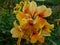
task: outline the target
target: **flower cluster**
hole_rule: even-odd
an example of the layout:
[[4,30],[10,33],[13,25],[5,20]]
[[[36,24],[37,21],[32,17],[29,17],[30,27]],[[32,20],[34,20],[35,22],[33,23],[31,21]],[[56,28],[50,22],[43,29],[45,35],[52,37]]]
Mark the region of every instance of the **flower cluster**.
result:
[[49,24],[46,19],[43,18],[45,17],[49,17],[52,13],[52,12],[51,8],[47,8],[45,5],[37,6],[36,2],[34,1],[28,2],[30,1],[26,1],[23,3],[22,1],[19,5],[18,3],[14,9],[14,13],[16,13],[16,17],[19,22],[20,25],[17,24],[15,20],[14,23],[14,28],[11,29],[11,31],[12,37],[17,38],[18,38],[17,44],[20,45],[20,42],[22,38],[27,40],[31,42],[31,43],[35,43],[38,42],[43,43],[45,39],[45,36],[50,36],[51,30],[52,29],[54,28],[54,24]]

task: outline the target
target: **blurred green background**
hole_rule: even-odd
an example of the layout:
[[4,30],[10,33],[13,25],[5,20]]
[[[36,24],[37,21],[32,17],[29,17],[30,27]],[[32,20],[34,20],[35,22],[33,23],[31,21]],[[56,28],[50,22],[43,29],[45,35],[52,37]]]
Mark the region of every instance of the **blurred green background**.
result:
[[[13,9],[17,3],[18,3],[23,0],[0,0],[0,45],[16,45],[16,43],[17,39],[12,38],[11,35],[10,31],[13,26],[13,22],[16,18],[15,19],[15,14],[13,14]],[[47,6],[47,7],[51,7],[53,12],[51,16],[45,19],[49,20],[47,21],[56,25],[55,26],[55,27],[52,32],[50,37],[46,37],[46,39],[44,43],[45,44],[38,44],[41,45],[60,45],[60,20],[59,22],[60,16],[60,0],[43,0],[45,1],[41,0],[35,0],[38,5],[42,5],[43,4]],[[26,41],[22,39],[21,44],[22,45],[33,45],[31,43],[27,43]]]

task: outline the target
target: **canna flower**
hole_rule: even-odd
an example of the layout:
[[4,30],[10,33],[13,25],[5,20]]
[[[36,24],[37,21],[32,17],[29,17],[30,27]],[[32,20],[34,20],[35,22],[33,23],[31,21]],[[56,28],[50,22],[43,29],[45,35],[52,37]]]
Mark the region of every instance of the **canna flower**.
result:
[[14,12],[15,14],[19,12],[20,12],[21,6],[18,4],[17,3],[15,8],[14,6]]
[[35,2],[33,1],[31,2],[25,2],[23,8],[23,12],[28,13],[32,16],[32,14],[33,16],[36,11],[37,6]]
[[30,12],[29,11],[29,4],[30,2],[29,1],[25,1],[23,8],[23,12],[26,13]]
[[36,11],[37,7],[36,2],[32,1],[30,4],[29,9],[29,13],[32,15],[34,15]]
[[14,8],[14,12],[15,14],[19,13],[22,9],[23,5],[23,1],[21,1],[18,5],[17,3],[15,7]]
[[19,21],[20,25],[21,26],[25,25],[27,22],[28,18],[30,18],[30,16],[29,15],[22,12],[19,12],[16,16],[17,20]]
[[13,38],[18,38],[17,43],[17,45],[20,45],[21,39],[23,35],[23,31],[22,33],[19,25],[18,27],[18,23],[17,25],[16,21],[14,21],[14,28],[11,29],[11,33]]
[[11,29],[11,31],[12,37],[17,38],[19,37],[21,30],[20,31],[20,26],[17,25],[15,20],[14,25],[15,27]]
[[36,15],[40,16],[41,17],[49,17],[52,13],[51,8],[48,8],[44,5],[40,5],[42,6],[38,6],[37,9]]
[[46,36],[52,36],[50,34],[52,30],[50,30],[54,28],[54,24],[52,24],[46,23],[44,27],[41,29],[43,30],[41,35]]
[[36,2],[32,1],[28,3],[26,2],[23,7],[23,12],[29,13],[29,14],[33,16],[33,15],[43,17],[49,17],[52,13],[52,12],[51,8],[47,8],[45,5],[37,6]]
[[40,17],[36,17],[34,21],[34,25],[37,29],[41,28],[40,29],[46,24],[46,20]]
[[17,38],[18,38],[17,45],[20,45],[21,39],[22,38],[28,40],[32,43],[38,43],[36,42],[43,43],[44,43],[45,37],[46,36],[50,36],[50,32],[51,34],[53,27],[54,29],[54,24],[49,24],[46,19],[43,18],[45,17],[49,17],[51,15],[52,11],[51,9],[46,7],[45,5],[37,6],[36,2],[32,1],[31,2],[27,1],[25,1],[23,7],[22,5],[22,10],[20,11],[21,6],[18,4],[17,4],[15,8],[16,8],[18,9],[13,11],[16,12],[17,12],[16,15],[16,17],[19,23],[19,26],[16,22],[15,20],[14,24],[14,28],[11,29],[11,31],[12,37]]
[[38,34],[36,34],[32,36],[30,42],[32,43],[41,42],[39,43],[44,43],[45,38],[42,36],[38,36]]
[[[51,29],[53,29],[54,28],[54,24],[50,24],[45,20],[42,17],[40,22],[33,26],[36,26],[37,29],[39,29],[39,30],[37,30],[38,31],[38,34],[34,34],[34,35],[33,34],[30,41],[31,41],[31,43],[36,43],[37,41],[41,43],[43,43],[45,39],[44,36],[52,36],[50,34],[51,33]],[[37,24],[38,26],[36,26]],[[35,20],[38,21],[38,20]],[[42,22],[43,21],[43,23]],[[39,23],[41,23],[39,24]],[[41,24],[41,25],[40,25]]]

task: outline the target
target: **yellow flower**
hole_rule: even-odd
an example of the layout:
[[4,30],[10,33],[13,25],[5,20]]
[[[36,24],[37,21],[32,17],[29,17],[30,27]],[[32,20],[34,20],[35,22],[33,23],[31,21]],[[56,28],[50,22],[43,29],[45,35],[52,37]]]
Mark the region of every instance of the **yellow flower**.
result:
[[14,28],[12,28],[11,31],[12,37],[17,38],[19,37],[20,32]]
[[36,11],[37,7],[37,6],[36,2],[32,1],[30,3],[29,9],[29,13],[32,15],[34,15]]
[[46,23],[42,29],[41,35],[46,36],[52,36],[50,34],[52,30],[50,30],[54,28],[54,24],[49,24],[47,21]]
[[45,39],[44,37],[41,37],[37,40],[41,43],[44,43]]
[[36,9],[37,7],[36,2],[32,1],[33,2],[26,1],[24,4],[23,9],[24,14],[25,13],[29,13],[30,15],[34,15],[35,11],[36,13]]
[[39,38],[37,34],[36,34],[32,36],[30,42],[32,43],[36,43],[38,39]]
[[46,24],[41,28],[37,34],[33,34],[31,37],[30,43],[31,42],[32,43],[36,43],[38,40],[40,43],[44,43],[45,38],[43,37],[46,36],[50,36],[51,30],[53,27],[54,29],[54,25],[52,23],[50,26],[50,24],[46,22]]
[[19,12],[16,16],[17,20],[20,22],[23,18],[28,19],[26,18],[30,18],[32,17],[28,14],[23,13],[25,12]]
[[26,16],[23,12],[19,12],[16,16],[16,17],[19,22],[24,18],[26,18]]
[[30,12],[29,11],[29,4],[30,2],[29,1],[25,1],[23,8],[23,12],[26,13]]
[[22,12],[19,12],[16,16],[16,17],[19,22],[21,27],[22,27],[22,26],[27,24],[28,20],[30,17],[29,15]]
[[18,14],[16,13],[20,12],[21,6],[18,4],[17,3],[15,8],[14,6],[14,13]]
[[36,16],[39,15],[37,16],[44,17],[49,17],[52,13],[52,12],[51,8],[48,8],[44,5],[40,5],[42,6],[38,6],[37,9]]
[[20,36],[20,32],[21,32],[20,28],[16,23],[15,21],[14,24],[15,27],[11,29],[11,31],[12,37],[17,38]]
[[37,41],[41,43],[44,43],[45,38],[42,36],[38,36],[40,35],[36,34],[32,36],[30,42],[32,43],[36,43]]
[[19,22],[19,26],[15,21],[14,24],[14,28],[11,29],[11,31],[12,37],[17,38],[18,38],[17,45],[21,45],[20,44],[19,42],[21,41],[21,37],[22,38],[27,40],[28,38],[31,43],[36,43],[37,41],[41,43],[44,43],[45,37],[46,36],[50,36],[50,34],[53,28],[54,28],[54,24],[49,24],[46,19],[43,18],[45,17],[49,17],[51,15],[52,11],[51,9],[46,7],[45,5],[37,6],[36,2],[32,1],[31,2],[27,1],[24,2],[24,6],[22,6],[22,9],[24,10],[20,11],[21,6],[20,8],[19,4],[17,4],[15,8],[17,8],[17,10],[13,10],[16,12],[16,17]]
[[40,17],[36,17],[36,19],[34,21],[34,25],[37,29],[41,28],[40,29],[46,24],[46,20]]
[[14,21],[14,25],[15,27],[11,29],[11,33],[13,38],[18,38],[17,43],[17,45],[20,45],[21,39],[24,34],[21,30],[20,26],[17,26],[19,25],[15,22],[17,21]]
[[52,13],[51,8],[46,8],[48,9],[44,12],[44,16],[42,17],[49,17]]
[[27,24],[27,19],[24,19],[24,18],[20,21],[20,25],[21,27]]
[[23,11],[27,13],[28,13],[33,16],[35,14],[36,17],[37,15],[41,17],[49,17],[52,13],[52,12],[51,8],[47,8],[45,5],[37,6],[36,2],[32,1],[29,3],[26,2],[23,7]]

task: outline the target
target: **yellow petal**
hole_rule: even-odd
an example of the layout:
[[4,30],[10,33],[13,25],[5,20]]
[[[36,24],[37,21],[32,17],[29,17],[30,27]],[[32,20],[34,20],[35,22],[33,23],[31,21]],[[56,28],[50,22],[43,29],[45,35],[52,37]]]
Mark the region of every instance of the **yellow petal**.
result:
[[47,22],[45,27],[48,29],[53,29],[54,28],[54,24],[50,24]]
[[29,11],[29,3],[31,2],[25,1],[23,8],[23,12],[26,13],[30,12]]
[[51,36],[50,33],[51,32],[48,32],[45,30],[42,31],[42,36]]
[[26,18],[26,16],[23,12],[19,12],[16,16],[17,19],[20,23],[20,19],[21,20],[24,18]]
[[37,9],[37,13],[35,14],[43,17],[49,17],[52,13],[52,12],[51,8],[47,8],[46,6],[42,5],[43,6],[39,6]]
[[29,11],[32,16],[36,11],[37,7],[37,6],[36,2],[32,1],[31,2],[29,7]]
[[42,29],[41,29],[38,34],[39,38],[42,37]]
[[21,6],[18,4],[16,4],[16,7],[19,8]]
[[30,42],[32,43],[36,43],[38,39],[38,35],[33,35],[31,38]]
[[51,32],[51,30],[50,29],[46,29],[47,32]]
[[20,12],[21,6],[18,4],[17,3],[15,8],[14,6],[14,13],[18,14],[16,13]]
[[19,31],[14,28],[13,29],[12,27],[11,32],[13,38],[18,38],[18,37],[20,33]]
[[48,17],[52,14],[52,10],[50,8],[46,8],[48,9],[44,12],[44,17]]
[[20,30],[18,25],[15,20],[14,23],[13,23],[15,27],[16,30]]
[[51,29],[54,28],[54,24],[49,25],[51,26]]
[[46,9],[47,9],[45,5],[40,5],[42,6],[38,6],[37,9],[37,14],[44,13]]
[[16,38],[20,35],[20,31],[21,31],[19,27],[16,22],[17,21],[14,21],[14,25],[15,27],[11,29],[11,31],[12,37]]
[[40,37],[38,41],[41,43],[44,43],[45,38],[44,37]]
[[27,19],[25,19],[23,18],[20,22],[20,26],[26,25],[27,23]]
[[46,21],[45,19],[38,17],[34,20],[34,23],[36,27],[36,28],[40,28],[40,29],[45,25]]

